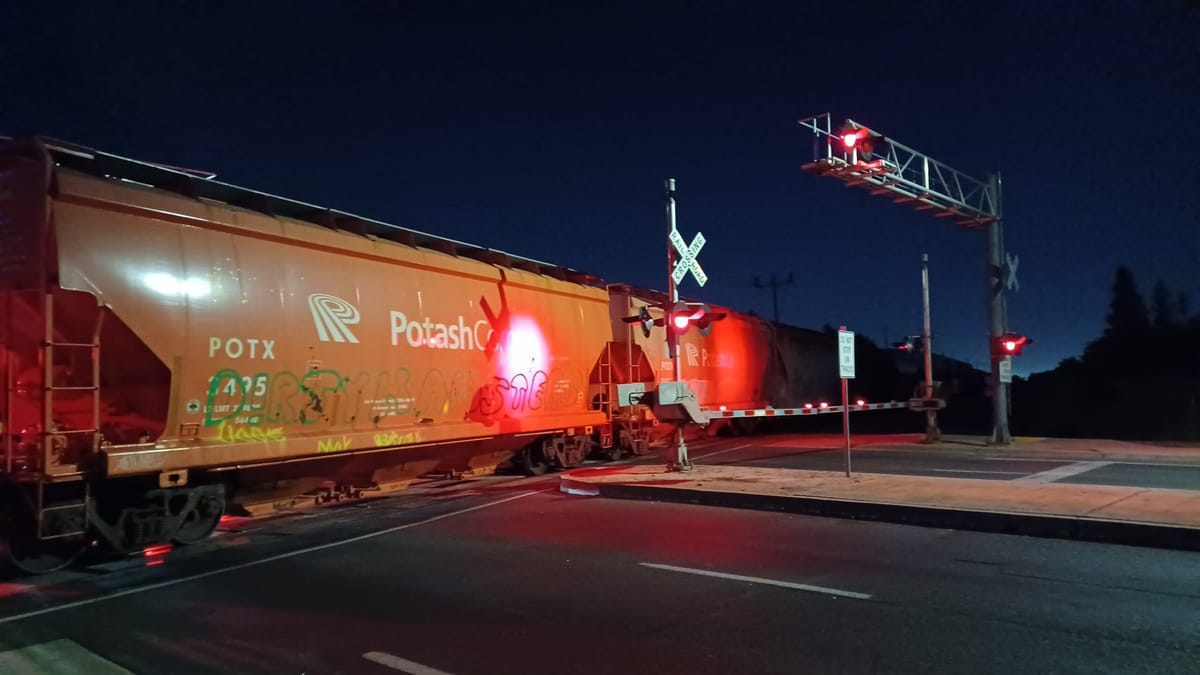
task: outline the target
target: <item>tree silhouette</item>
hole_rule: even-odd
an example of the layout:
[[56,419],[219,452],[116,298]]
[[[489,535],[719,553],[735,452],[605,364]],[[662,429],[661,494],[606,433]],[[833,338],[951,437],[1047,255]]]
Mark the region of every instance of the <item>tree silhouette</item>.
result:
[[1103,389],[1116,385],[1116,378],[1132,376],[1141,371],[1155,368],[1158,364],[1152,362],[1154,337],[1144,301],[1139,293],[1131,270],[1125,266],[1119,266],[1116,271],[1111,289],[1112,294],[1105,332],[1097,339],[1087,345],[1082,360],[1088,371],[1099,374],[1106,374],[1101,383]]
[[1128,266],[1116,269],[1105,331],[1086,346],[1082,359],[1066,359],[1053,371],[1035,374],[1024,385],[1014,382],[1014,398],[1022,403],[1014,408],[1014,431],[1029,434],[1131,439],[1200,440],[1200,348],[1200,316],[1190,316],[1186,295],[1171,292],[1162,281],[1154,286],[1149,314]]
[[1145,304],[1136,286],[1132,271],[1126,265],[1117,268],[1112,289],[1112,298],[1104,337],[1120,341],[1135,340],[1144,335],[1149,327],[1149,322]]
[[1154,286],[1152,293],[1152,307],[1153,323],[1156,329],[1166,329],[1175,324],[1175,318],[1176,306],[1171,294],[1162,280],[1158,280]]

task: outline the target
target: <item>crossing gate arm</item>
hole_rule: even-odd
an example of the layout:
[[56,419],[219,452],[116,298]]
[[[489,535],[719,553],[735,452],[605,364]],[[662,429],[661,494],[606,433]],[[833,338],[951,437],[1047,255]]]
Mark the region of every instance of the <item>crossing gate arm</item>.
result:
[[[798,416],[838,413],[843,412],[843,406],[838,405],[820,406],[815,405],[796,408],[767,408],[757,409],[704,411],[710,420],[737,418],[755,418]],[[921,405],[915,405],[913,401],[892,401],[884,403],[865,403],[861,405],[850,405],[845,408],[852,412],[861,412],[875,410],[910,409],[919,409]]]

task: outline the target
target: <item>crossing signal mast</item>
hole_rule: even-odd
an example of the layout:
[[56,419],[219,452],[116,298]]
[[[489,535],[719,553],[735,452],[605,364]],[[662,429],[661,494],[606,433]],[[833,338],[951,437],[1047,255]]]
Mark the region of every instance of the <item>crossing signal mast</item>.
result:
[[[679,338],[695,325],[701,337],[710,335],[713,322],[726,318],[726,313],[714,313],[707,304],[683,302],[679,300],[678,286],[690,272],[702,288],[709,279],[696,258],[707,240],[698,232],[689,245],[676,228],[676,179],[667,179],[664,184],[666,197],[667,235],[668,301],[655,305],[641,307],[637,315],[623,318],[626,323],[637,323],[641,325],[644,337],[649,338],[653,326],[665,327],[668,356],[673,362],[674,382],[660,381],[656,397],[659,405],[682,405],[691,420],[707,422],[682,377],[679,353]],[[683,435],[683,424],[676,425],[674,455],[667,465],[670,470],[687,471],[692,469]],[[652,308],[659,316],[652,314]]]
[[[894,203],[907,204],[919,211],[930,211],[935,217],[947,219],[968,230],[985,232],[987,239],[987,290],[993,412],[992,443],[1011,444],[1008,422],[1009,385],[1011,378],[1008,355],[994,349],[997,342],[1008,335],[1005,289],[1007,285],[1001,207],[1001,181],[998,173],[982,181],[956,170],[851,119],[846,119],[835,131],[831,113],[800,120],[798,124],[813,131],[813,161],[803,168],[816,175],[836,178],[851,186],[863,188],[871,195],[889,197]],[[1011,340],[1016,355],[1030,341]]]

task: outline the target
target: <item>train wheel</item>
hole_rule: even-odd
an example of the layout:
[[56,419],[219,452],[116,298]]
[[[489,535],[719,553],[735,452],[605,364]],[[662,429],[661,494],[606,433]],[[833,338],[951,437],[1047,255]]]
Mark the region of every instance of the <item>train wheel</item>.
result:
[[6,545],[0,542],[0,548],[4,548],[4,556],[8,564],[23,574],[34,575],[50,573],[68,567],[80,557],[87,547],[87,540],[83,535],[38,541],[31,531],[24,531],[7,538]]
[[215,491],[203,495],[198,498],[194,508],[187,513],[172,539],[176,543],[183,545],[193,544],[208,538],[218,525],[225,508],[224,491]]
[[535,445],[521,451],[517,457],[517,466],[528,476],[539,476],[545,474],[548,468],[542,452],[540,448]]
[[[28,495],[19,486],[0,480],[0,568],[6,567],[21,574],[33,575],[50,573],[67,567],[79,559],[88,547],[89,541],[84,533],[76,533],[45,539],[37,538],[37,521],[34,509]],[[55,532],[70,532],[76,528],[72,526],[58,528]]]

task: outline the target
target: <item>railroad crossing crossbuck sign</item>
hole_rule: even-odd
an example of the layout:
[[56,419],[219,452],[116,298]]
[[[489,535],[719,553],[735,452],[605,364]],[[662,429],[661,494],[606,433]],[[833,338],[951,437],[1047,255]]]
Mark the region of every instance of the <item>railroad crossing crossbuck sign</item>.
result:
[[1017,271],[1019,264],[1019,257],[1010,254],[1006,252],[1006,272],[1005,277],[1008,290],[1015,290],[1019,292],[1019,283],[1017,279]]
[[672,278],[676,284],[680,284],[690,270],[698,283],[702,288],[707,280],[707,276],[701,267],[697,259],[698,253],[706,242],[701,232],[697,233],[689,247],[678,231],[673,229],[670,234],[670,240],[680,255],[672,272]]

